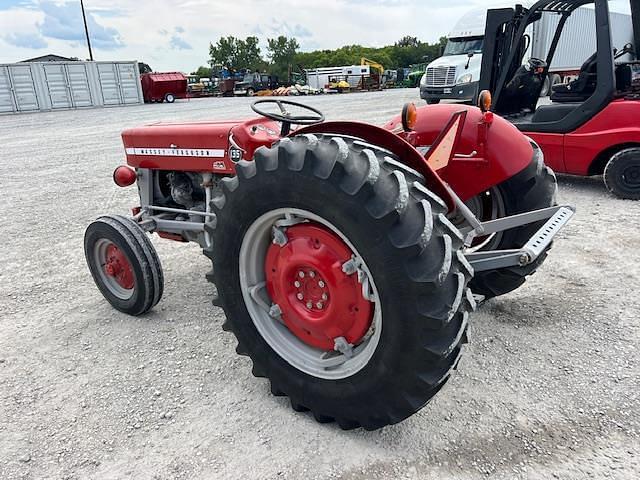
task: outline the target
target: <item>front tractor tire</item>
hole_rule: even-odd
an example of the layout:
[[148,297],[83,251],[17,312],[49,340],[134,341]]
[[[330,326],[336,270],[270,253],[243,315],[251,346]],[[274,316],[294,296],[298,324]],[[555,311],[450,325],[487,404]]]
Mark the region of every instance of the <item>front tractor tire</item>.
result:
[[344,429],[363,427],[370,430],[402,421],[423,407],[442,387],[457,365],[466,336],[468,313],[475,305],[467,285],[473,270],[462,255],[462,236],[446,218],[446,205],[425,187],[410,180],[415,176],[386,154],[344,138],[306,135],[282,140],[274,147],[258,149],[253,162],[242,161],[237,164],[237,176],[222,181],[222,194],[212,201],[217,221],[205,225],[215,247],[204,252],[213,261],[213,277],[226,318],[223,328],[237,336],[237,353],[251,357],[254,376],[269,378],[273,394],[288,396],[294,411],[310,411],[319,422],[335,421]]
[[85,232],[84,243],[85,258],[94,281],[106,300],[116,309],[125,313],[136,316],[144,314],[159,302],[163,293],[164,279],[161,264],[154,247],[146,233],[133,221],[125,217],[114,215],[100,217],[89,225]]

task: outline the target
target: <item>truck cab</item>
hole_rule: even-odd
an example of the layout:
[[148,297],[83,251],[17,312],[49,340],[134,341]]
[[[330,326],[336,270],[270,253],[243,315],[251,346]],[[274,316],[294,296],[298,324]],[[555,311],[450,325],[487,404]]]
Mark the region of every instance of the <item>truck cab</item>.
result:
[[483,8],[472,10],[462,17],[448,36],[448,41],[443,51],[442,56],[429,64],[420,82],[420,97],[430,104],[438,103],[443,99],[449,99],[467,102],[472,102],[478,93],[478,82],[481,68],[487,9]]
[[246,73],[241,82],[237,82],[234,87],[234,95],[239,96],[252,96],[259,91],[277,88],[277,78],[263,73],[253,72],[255,73]]

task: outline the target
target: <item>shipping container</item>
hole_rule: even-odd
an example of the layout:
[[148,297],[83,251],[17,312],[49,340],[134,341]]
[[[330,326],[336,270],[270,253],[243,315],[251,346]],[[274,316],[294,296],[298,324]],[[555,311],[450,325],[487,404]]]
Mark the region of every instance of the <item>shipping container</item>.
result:
[[122,105],[141,104],[143,99],[137,62],[92,62],[70,61],[68,62],[37,62],[6,64],[0,64],[0,113],[12,113]]

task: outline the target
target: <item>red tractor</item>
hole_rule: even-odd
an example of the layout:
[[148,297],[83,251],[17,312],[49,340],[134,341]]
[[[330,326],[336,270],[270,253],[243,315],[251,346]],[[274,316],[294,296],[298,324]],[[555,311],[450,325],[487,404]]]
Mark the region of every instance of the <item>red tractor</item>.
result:
[[[493,110],[516,125],[518,129],[536,141],[544,152],[547,163],[557,172],[583,176],[603,175],[606,187],[619,198],[640,200],[640,62],[637,57],[640,50],[640,1],[630,0],[632,16],[630,28],[634,31],[635,44],[615,45],[613,39],[619,33],[612,30],[607,0],[542,0],[527,9],[523,7],[489,10],[487,20],[480,86],[493,92],[494,105]],[[577,77],[569,83],[552,86],[551,104],[538,105],[539,97],[551,66],[558,55],[560,42],[581,41],[571,36],[562,36],[565,28],[579,8],[586,5],[592,5],[594,22],[592,26],[585,25],[585,42],[592,40],[596,50],[583,64]],[[557,17],[556,29],[548,33],[551,40],[548,50],[537,53],[546,58],[533,58],[523,61],[533,48],[529,32],[536,29],[543,16]]]
[[288,396],[295,411],[310,410],[319,422],[335,421],[343,428],[374,429],[401,421],[422,408],[442,387],[457,366],[467,335],[469,316],[479,298],[493,297],[516,289],[545,259],[553,237],[573,214],[573,208],[555,205],[556,181],[538,146],[508,122],[489,111],[489,95],[482,96],[483,108],[442,105],[417,109],[410,104],[383,128],[356,122],[326,122],[319,110],[286,100],[258,100],[252,107],[259,117],[245,121],[156,124],[128,130],[122,134],[128,163],[114,170],[114,183],[123,187],[137,183],[140,200],[131,217],[103,215],[85,230],[85,252],[88,266],[100,291],[117,310],[139,316],[157,304],[163,292],[163,275],[159,259],[146,233],[154,232],[166,239],[200,244],[213,267],[206,277],[218,287],[214,304],[223,307],[226,317],[223,327],[238,338],[237,353],[251,357],[255,377],[268,377],[273,394]]

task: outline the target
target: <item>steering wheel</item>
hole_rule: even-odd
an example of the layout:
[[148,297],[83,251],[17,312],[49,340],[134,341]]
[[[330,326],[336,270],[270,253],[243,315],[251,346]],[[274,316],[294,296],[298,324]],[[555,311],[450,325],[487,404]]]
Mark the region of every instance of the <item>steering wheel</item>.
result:
[[[282,123],[281,136],[285,136],[289,134],[291,125],[311,125],[325,121],[324,115],[318,110],[312,107],[300,103],[287,100],[273,99],[262,99],[254,102],[251,106],[252,110],[258,114],[265,117]],[[312,112],[312,115],[293,115],[286,109],[286,105],[295,107]],[[280,113],[272,113],[257,106],[266,104],[274,104],[279,107]]]

